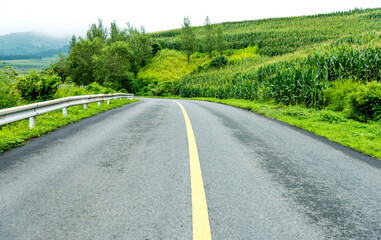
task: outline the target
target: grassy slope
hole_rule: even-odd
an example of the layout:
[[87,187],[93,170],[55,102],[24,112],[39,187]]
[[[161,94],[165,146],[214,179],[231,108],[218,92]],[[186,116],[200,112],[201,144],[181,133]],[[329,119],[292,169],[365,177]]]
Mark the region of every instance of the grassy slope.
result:
[[[333,46],[338,43],[365,44],[370,41],[375,46],[381,46],[381,9],[360,10],[338,14],[330,14],[311,17],[311,16],[230,23],[222,23],[225,33],[225,38],[229,43],[230,47],[241,48],[248,45],[258,44],[261,48],[261,56],[252,56],[233,61],[230,57],[228,65],[221,69],[207,69],[206,71],[196,72],[186,76],[190,84],[206,84],[214,81],[218,84],[231,80],[254,71],[259,67],[283,61],[287,61],[306,56],[317,51],[322,51],[328,46]],[[326,110],[318,110],[310,109],[300,106],[286,106],[273,103],[267,103],[233,99],[216,99],[208,98],[203,100],[212,101],[244,108],[261,114],[265,116],[283,121],[311,132],[374,157],[381,159],[381,126],[379,122],[362,123],[346,118],[343,113]],[[154,34],[153,37],[162,42],[164,46],[175,48],[178,46],[180,30],[172,30]],[[199,39],[201,39],[202,28],[198,27],[195,31]],[[275,57],[269,57],[273,55],[280,55]]]
[[205,56],[200,56],[192,55],[190,59],[190,64],[188,65],[186,56],[175,50],[164,49],[157,54],[150,62],[150,63],[140,70],[138,77],[140,79],[146,79],[162,81],[168,81],[172,82],[188,74],[194,70],[198,65],[203,63],[209,59]]
[[[381,26],[380,22],[381,16],[381,8],[377,9],[372,9],[358,10],[341,13],[326,14],[315,16],[308,16],[285,18],[266,19],[260,20],[237,22],[229,22],[215,25],[221,25],[225,34],[225,39],[228,43],[230,48],[240,49],[251,45],[259,45],[261,55],[267,55],[271,56],[284,54],[308,48],[314,45],[333,40],[345,36],[357,35],[369,31],[381,32]],[[153,33],[152,37],[161,43],[164,47],[175,48],[179,49],[180,43],[180,29],[157,33]],[[194,28],[198,39],[202,40],[202,26]]]

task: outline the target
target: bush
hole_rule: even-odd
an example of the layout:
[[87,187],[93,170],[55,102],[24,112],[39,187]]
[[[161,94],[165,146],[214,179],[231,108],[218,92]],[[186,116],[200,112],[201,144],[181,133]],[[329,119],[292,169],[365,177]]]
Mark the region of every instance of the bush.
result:
[[226,57],[224,56],[218,56],[220,57],[216,57],[211,60],[209,64],[212,67],[219,68],[226,65],[228,61]]
[[365,85],[362,85],[357,88],[357,91],[349,95],[349,107],[350,117],[364,122],[372,120],[378,121],[381,120],[381,82],[373,81]]
[[61,83],[61,78],[55,75],[51,76],[42,76],[37,73],[37,71],[34,71],[29,74],[22,77],[20,77],[16,80],[17,84],[17,89],[19,90],[22,97],[29,102],[42,101],[51,100],[55,94],[58,88]]
[[91,94],[104,94],[115,93],[115,91],[110,88],[104,87],[100,85],[97,82],[93,82],[85,87],[86,90]]
[[7,70],[0,71],[0,109],[8,108],[18,106],[22,101],[21,96],[16,87],[15,83],[15,79],[16,73],[12,70],[14,69],[5,69]]
[[60,85],[53,98],[56,99],[72,96],[76,96],[85,95],[91,94],[83,87],[79,87],[72,83],[73,84],[68,84]]
[[351,93],[355,92],[357,88],[359,85],[359,83],[351,79],[347,79],[349,80],[337,80],[330,83],[325,93],[326,101],[327,106],[328,104],[328,109],[336,111],[343,111],[346,107],[348,101],[348,97]]

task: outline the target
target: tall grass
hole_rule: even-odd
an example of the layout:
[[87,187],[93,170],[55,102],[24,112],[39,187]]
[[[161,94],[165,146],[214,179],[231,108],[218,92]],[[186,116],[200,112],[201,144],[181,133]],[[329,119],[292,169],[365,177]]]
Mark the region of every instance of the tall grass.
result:
[[181,80],[173,84],[173,93],[185,97],[213,97],[223,99],[233,98],[255,100],[273,100],[287,104],[301,104],[308,107],[322,108],[326,105],[325,91],[329,81],[340,79],[352,78],[357,81],[362,81],[381,80],[381,47],[372,45],[365,45],[363,46],[342,44],[338,46],[310,53],[306,56],[296,57],[294,59],[281,61],[255,68],[247,72],[230,74],[224,69],[218,72],[195,74],[188,75]]

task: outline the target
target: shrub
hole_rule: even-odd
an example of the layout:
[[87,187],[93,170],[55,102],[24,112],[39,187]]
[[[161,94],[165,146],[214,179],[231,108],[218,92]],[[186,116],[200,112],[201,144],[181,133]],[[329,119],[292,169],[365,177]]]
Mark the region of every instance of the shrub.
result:
[[57,99],[71,96],[75,96],[86,95],[91,94],[83,87],[79,87],[72,83],[73,84],[69,84],[61,85],[60,86],[53,97],[55,99]]
[[94,94],[102,94],[115,93],[115,91],[110,88],[104,87],[100,85],[96,82],[93,82],[85,87],[85,88],[89,93]]
[[210,61],[209,65],[212,67],[219,68],[226,65],[228,61],[226,57],[224,56],[218,56],[220,57],[215,57]]
[[327,106],[328,104],[328,109],[336,111],[343,111],[345,108],[347,104],[348,99],[348,95],[356,91],[356,90],[359,85],[359,83],[351,79],[347,79],[349,80],[337,80],[330,83],[325,93],[326,100]]
[[55,75],[51,76],[42,76],[37,73],[37,71],[32,71],[30,74],[20,77],[16,80],[17,84],[17,89],[19,90],[22,97],[29,102],[51,100],[56,92],[58,88],[61,83],[61,78]]
[[21,96],[16,87],[15,83],[15,79],[16,73],[12,70],[14,69],[4,69],[6,70],[0,71],[0,109],[8,108],[13,107],[19,105],[22,101]]
[[350,117],[364,122],[372,120],[376,120],[377,121],[381,120],[381,83],[376,81],[372,81],[365,85],[360,85],[357,89],[357,91],[349,95],[349,107]]
[[155,42],[152,44],[152,51],[153,55],[156,55],[161,49],[162,51],[162,46],[159,44],[161,43]]
[[319,116],[318,120],[327,122],[332,123],[336,123],[347,122],[347,120],[342,114],[342,113],[335,112],[326,110],[322,110],[319,114]]

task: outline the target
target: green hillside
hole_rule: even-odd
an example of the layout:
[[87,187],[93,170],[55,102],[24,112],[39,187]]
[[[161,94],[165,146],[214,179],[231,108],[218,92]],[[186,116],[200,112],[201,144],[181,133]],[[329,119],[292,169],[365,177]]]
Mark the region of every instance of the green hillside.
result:
[[[376,9],[356,9],[351,11],[300,17],[280,18],[235,22],[228,22],[215,25],[221,25],[225,35],[225,39],[228,43],[228,47],[234,49],[240,49],[249,46],[259,45],[260,50],[260,54],[269,56],[280,55],[307,48],[317,44],[347,36],[355,36],[362,33],[372,31],[381,32],[381,8]],[[176,49],[180,50],[180,37],[181,29],[152,33],[152,38],[159,42],[165,48]],[[199,50],[202,50],[201,41],[203,30],[202,26],[194,28],[197,37]]]

